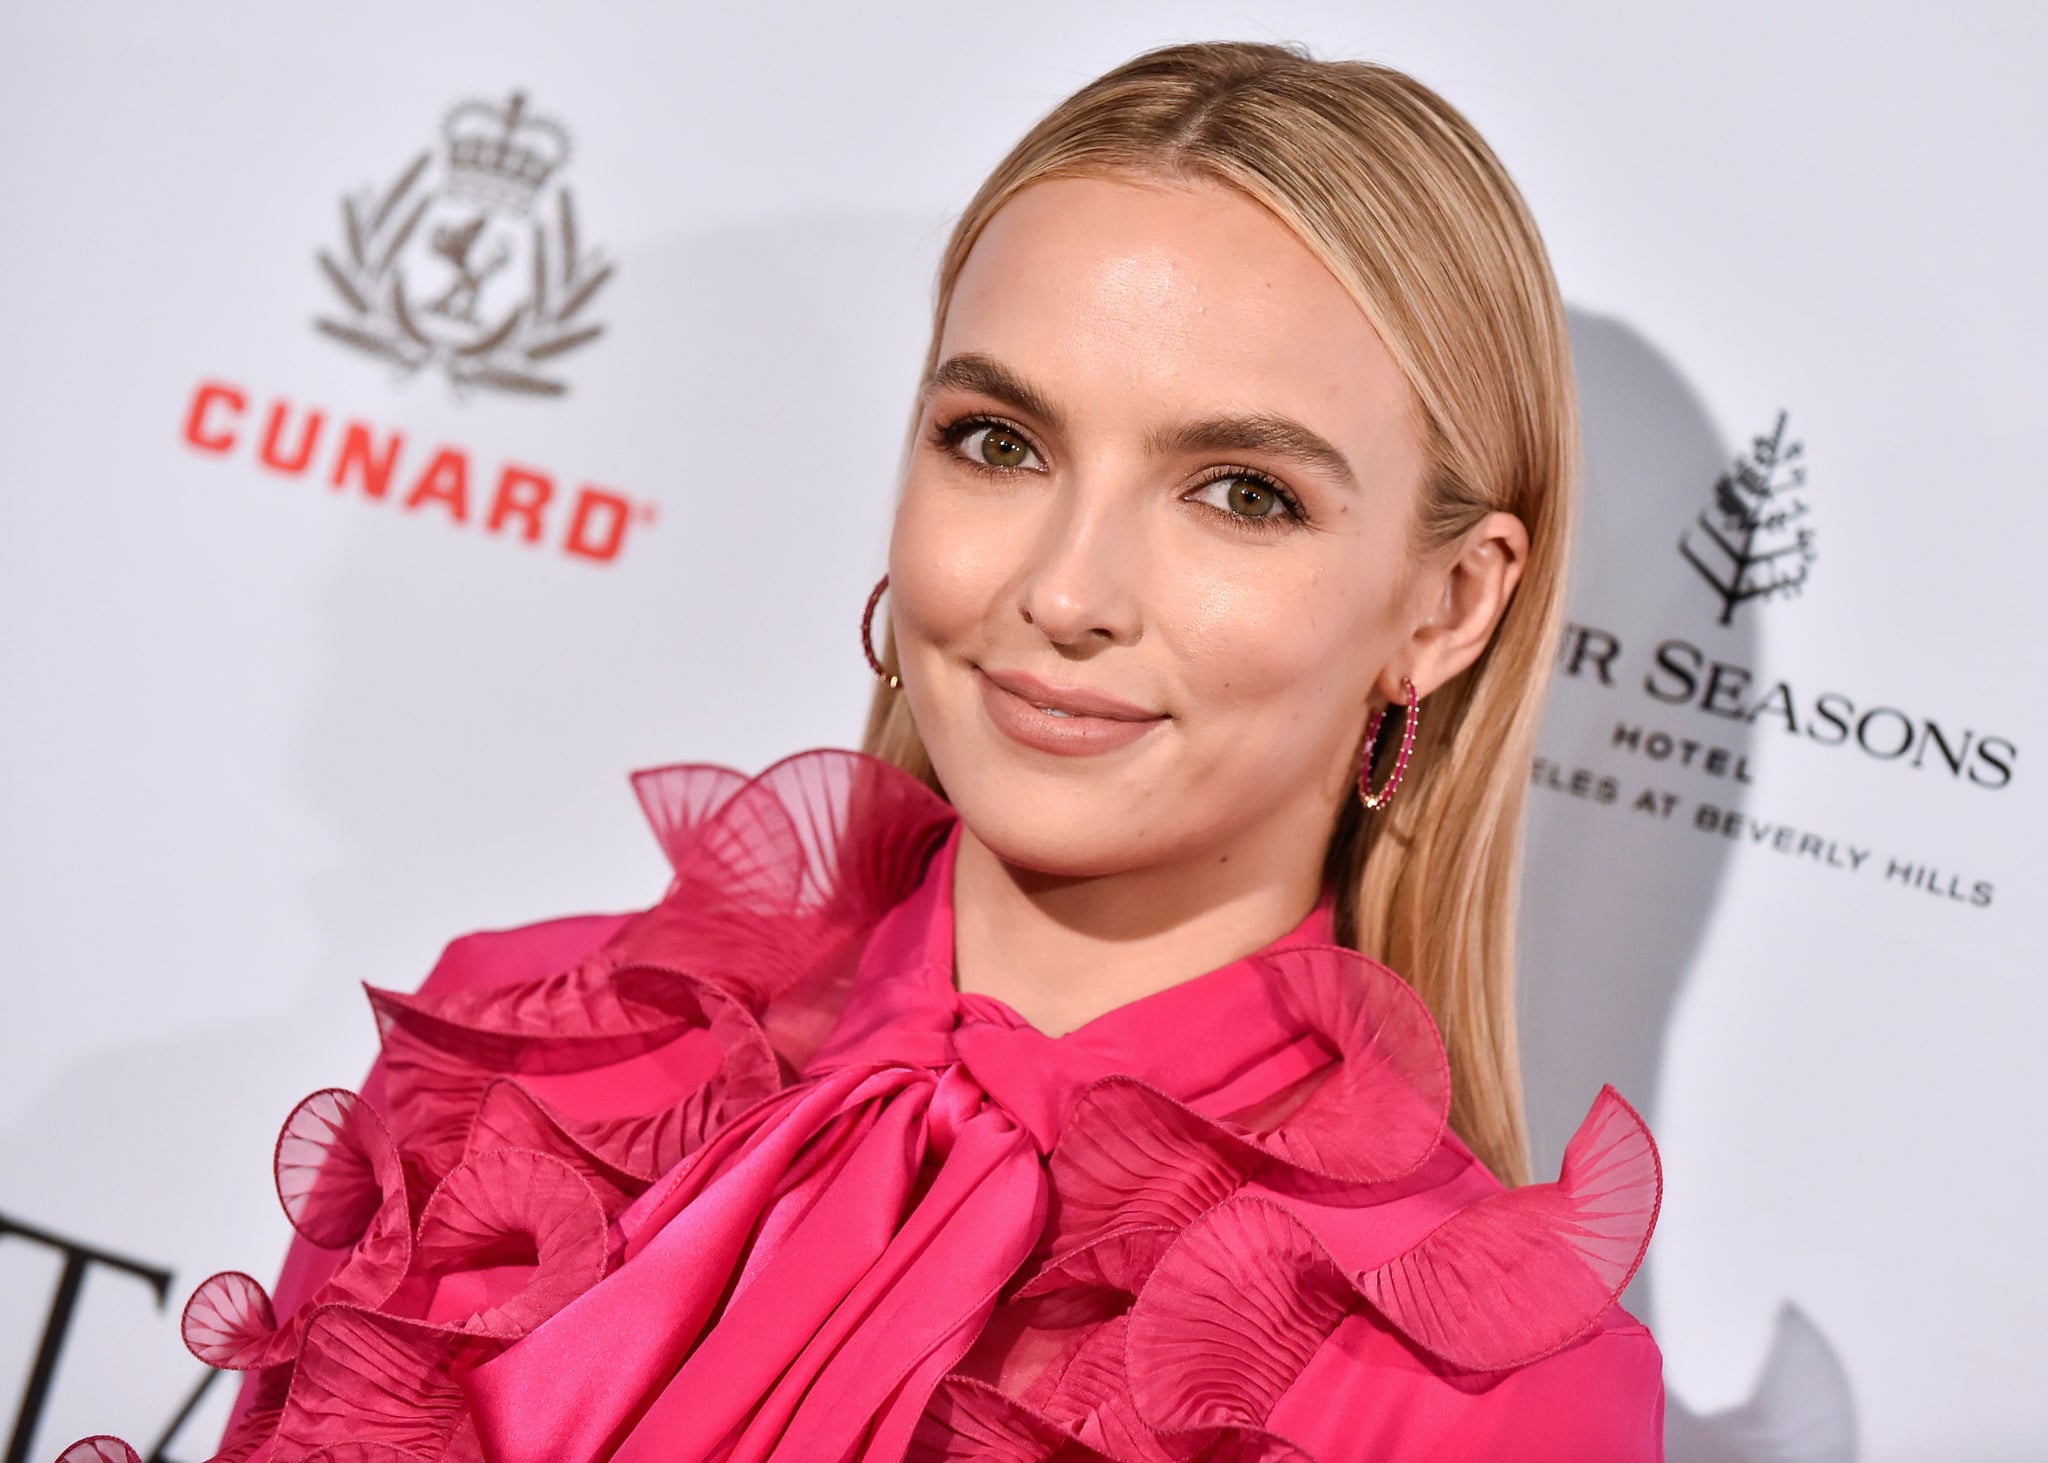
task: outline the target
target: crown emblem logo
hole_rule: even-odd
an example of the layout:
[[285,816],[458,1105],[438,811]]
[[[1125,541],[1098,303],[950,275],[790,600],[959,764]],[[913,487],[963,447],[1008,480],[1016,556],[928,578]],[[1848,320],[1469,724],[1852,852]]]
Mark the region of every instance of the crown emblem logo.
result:
[[443,123],[450,194],[524,216],[553,175],[566,161],[570,147],[566,132],[552,120],[526,116],[524,95],[515,91],[504,108],[473,100],[455,107]]
[[480,389],[538,397],[560,397],[569,389],[560,369],[563,358],[597,340],[605,326],[589,319],[589,307],[615,268],[581,240],[573,201],[563,176],[571,151],[569,134],[556,120],[529,111],[525,94],[514,90],[504,104],[465,100],[445,114],[441,152],[421,151],[387,189],[363,189],[343,197],[341,247],[317,252],[316,261],[340,308],[315,319],[316,330],[337,343],[393,366],[400,381],[430,369],[440,372],[461,394]]

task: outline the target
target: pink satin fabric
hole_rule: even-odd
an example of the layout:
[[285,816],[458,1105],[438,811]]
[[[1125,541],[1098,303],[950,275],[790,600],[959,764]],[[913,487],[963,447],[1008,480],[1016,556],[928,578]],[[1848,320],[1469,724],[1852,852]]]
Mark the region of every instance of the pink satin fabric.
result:
[[[1141,1077],[1198,1106],[1208,1097],[1219,1114],[1267,1097],[1321,1065],[1264,995],[1255,963],[1243,960],[1116,1010],[1057,1040],[1041,1034],[1000,1001],[953,989],[951,875],[957,824],[923,885],[881,923],[865,953],[840,1027],[795,1085],[746,1113],[622,1214],[626,1267],[466,1382],[487,1455],[517,1463],[569,1458],[748,1460],[902,1456],[931,1390],[967,1351],[1043,1229],[1049,1193],[1043,1160],[1060,1137],[1061,1116],[1090,1081],[1121,1072]],[[1332,909],[1328,897],[1273,950],[1329,942]],[[738,1280],[715,1328],[705,1324],[732,1276]],[[601,1370],[580,1363],[599,1353],[611,1359]]]
[[564,921],[457,941],[416,997],[375,993],[386,1050],[361,1099],[322,1093],[293,1115],[279,1153],[280,1192],[301,1233],[272,1304],[247,1276],[216,1277],[187,1308],[187,1338],[204,1359],[251,1370],[222,1458],[278,1460],[923,1460],[1640,1460],[1661,1458],[1661,1363],[1650,1334],[1614,1303],[1646,1247],[1662,1186],[1647,1130],[1611,1090],[1595,1103],[1555,1183],[1506,1192],[1445,1127],[1449,1075],[1428,1013],[1393,972],[1333,944],[1333,893],[1265,949],[1118,1008],[1057,1039],[1035,1030],[1003,1002],[954,988],[951,878],[961,830],[950,809],[901,774],[856,754],[817,751],[749,780],[723,769],[667,768],[637,781],[677,875],[664,902],[638,916]]

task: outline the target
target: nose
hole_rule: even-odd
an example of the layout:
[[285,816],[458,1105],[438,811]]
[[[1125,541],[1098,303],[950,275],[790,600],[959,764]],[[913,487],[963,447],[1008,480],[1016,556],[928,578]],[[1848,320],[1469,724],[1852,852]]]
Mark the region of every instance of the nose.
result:
[[1106,480],[1070,482],[1050,496],[1050,511],[1033,539],[1018,587],[1018,606],[1021,617],[1060,648],[1082,653],[1137,641],[1144,627],[1141,590],[1147,552],[1135,507],[1141,495]]

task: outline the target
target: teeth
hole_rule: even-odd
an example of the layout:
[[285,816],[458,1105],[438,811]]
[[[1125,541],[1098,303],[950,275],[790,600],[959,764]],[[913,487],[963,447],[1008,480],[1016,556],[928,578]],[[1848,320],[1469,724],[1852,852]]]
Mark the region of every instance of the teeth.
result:
[[1070,717],[1073,713],[1050,707],[1037,707],[1041,712],[1048,715],[1059,717]]

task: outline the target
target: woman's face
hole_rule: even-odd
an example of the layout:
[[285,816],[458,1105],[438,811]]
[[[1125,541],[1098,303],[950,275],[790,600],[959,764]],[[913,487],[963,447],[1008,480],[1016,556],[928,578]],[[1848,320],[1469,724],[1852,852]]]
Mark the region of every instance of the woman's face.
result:
[[909,705],[940,779],[971,833],[1007,863],[1053,875],[1081,876],[1307,849],[1315,863],[1351,784],[1366,719],[1418,666],[1413,635],[1441,590],[1410,546],[1426,456],[1410,391],[1390,354],[1344,288],[1280,221],[1243,195],[1218,185],[1090,176],[1032,184],[993,217],[960,272],[926,394],[891,543],[889,610]]

